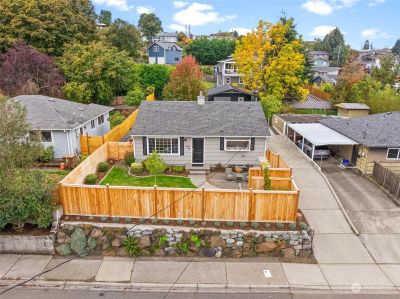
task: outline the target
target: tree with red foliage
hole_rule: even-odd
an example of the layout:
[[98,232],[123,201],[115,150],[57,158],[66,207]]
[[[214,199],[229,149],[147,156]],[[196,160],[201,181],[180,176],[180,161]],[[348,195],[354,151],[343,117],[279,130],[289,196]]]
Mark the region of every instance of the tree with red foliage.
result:
[[59,97],[63,95],[61,89],[65,81],[61,72],[55,64],[53,59],[45,54],[41,53],[29,45],[22,43],[16,43],[5,53],[0,56],[0,89],[4,95],[13,96],[24,94],[40,94]]
[[203,75],[197,62],[193,56],[189,55],[184,58],[176,67],[176,69],[172,72],[169,83],[164,87],[163,94],[164,99],[169,100],[195,100],[201,91],[205,89],[205,87],[202,81],[202,77]]

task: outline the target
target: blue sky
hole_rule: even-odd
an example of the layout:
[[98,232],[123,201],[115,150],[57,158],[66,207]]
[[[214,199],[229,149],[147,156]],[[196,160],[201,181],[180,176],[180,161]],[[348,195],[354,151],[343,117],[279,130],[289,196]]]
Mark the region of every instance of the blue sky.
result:
[[397,39],[400,38],[400,0],[201,0],[195,1],[183,0],[179,1],[169,0],[92,0],[98,12],[102,9],[110,10],[115,18],[119,17],[136,25],[140,14],[144,12],[154,12],[162,20],[164,31],[176,31],[184,28],[186,24],[191,24],[192,34],[206,34],[235,29],[242,33],[255,27],[260,19],[276,22],[283,10],[290,17],[294,17],[298,30],[306,40],[311,40],[315,37],[323,36],[335,26],[339,27],[345,34],[346,42],[354,48],[359,49],[365,40],[369,39],[376,48],[392,47]]

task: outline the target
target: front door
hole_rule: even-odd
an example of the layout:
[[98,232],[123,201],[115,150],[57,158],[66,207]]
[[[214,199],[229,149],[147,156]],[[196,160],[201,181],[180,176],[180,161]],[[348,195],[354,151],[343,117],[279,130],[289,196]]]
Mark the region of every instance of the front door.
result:
[[192,164],[195,165],[203,165],[204,163],[204,139],[202,138],[193,138],[192,141]]

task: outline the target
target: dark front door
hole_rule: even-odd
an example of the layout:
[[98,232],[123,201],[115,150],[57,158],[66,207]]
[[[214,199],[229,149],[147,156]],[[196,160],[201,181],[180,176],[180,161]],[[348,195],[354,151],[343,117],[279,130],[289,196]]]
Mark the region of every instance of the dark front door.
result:
[[204,139],[202,138],[193,138],[192,141],[192,164],[200,165],[204,164]]

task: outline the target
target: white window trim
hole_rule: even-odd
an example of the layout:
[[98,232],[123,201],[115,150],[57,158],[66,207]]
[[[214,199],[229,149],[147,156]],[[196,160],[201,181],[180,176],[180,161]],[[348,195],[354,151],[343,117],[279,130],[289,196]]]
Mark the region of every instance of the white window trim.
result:
[[95,119],[94,119],[90,121],[91,130],[95,129],[96,127],[96,123]]
[[[105,122],[105,118],[104,115],[104,114],[97,117],[97,123],[99,126],[103,124]],[[100,122],[100,120],[102,117],[102,122]]]
[[[52,144],[54,139],[53,140],[53,135],[52,131],[45,130],[41,130],[43,131],[40,131],[41,142],[45,144]],[[42,132],[50,132],[51,140],[52,141],[43,141],[42,138]]]
[[155,52],[159,52],[160,47],[156,45],[153,47],[153,51]]
[[[251,151],[251,139],[226,139],[225,137],[224,144],[224,150],[226,151],[243,152],[247,152]],[[227,142],[229,141],[247,141],[248,143],[248,149],[227,149]]]
[[[169,138],[163,137],[147,137],[147,149],[148,153],[147,154],[149,155],[153,152],[150,152],[149,141],[149,139],[170,139],[172,145],[172,139],[178,139],[178,153],[157,153],[161,156],[179,156],[180,154],[180,137],[167,137]],[[155,148],[156,146],[156,140],[155,142]]]
[[[400,148],[388,148],[387,151],[386,159],[389,160],[400,160]],[[390,150],[398,150],[398,153],[397,158],[390,158],[388,157],[389,151]]]

